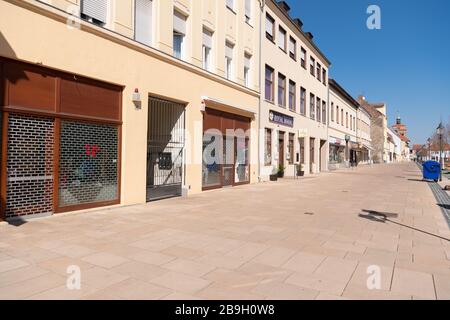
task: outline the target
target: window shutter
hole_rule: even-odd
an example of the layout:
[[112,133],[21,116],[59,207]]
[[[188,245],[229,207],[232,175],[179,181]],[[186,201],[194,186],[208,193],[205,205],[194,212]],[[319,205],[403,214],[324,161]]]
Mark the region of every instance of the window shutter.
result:
[[233,50],[234,48],[232,44],[227,42],[226,44],[225,53],[226,57],[232,59],[233,59]]
[[173,22],[174,26],[173,27],[174,31],[178,32],[184,35],[186,34],[186,17],[180,13],[176,11],[174,11],[174,18]]
[[204,29],[203,32],[203,45],[209,48],[212,48],[212,33],[209,31]]
[[135,17],[136,21],[135,22],[135,39],[140,42],[151,46],[152,36],[152,0],[135,0]]
[[273,33],[273,25],[274,25],[272,21],[271,21],[269,17],[267,17],[266,20],[266,32],[272,36],[274,36]]
[[245,15],[249,18],[251,18],[251,0],[245,0]]
[[95,19],[104,23],[106,23],[107,17],[107,4],[108,0],[83,0],[82,5],[81,12],[85,15],[91,18]]
[[279,38],[278,36],[279,42],[278,40],[279,44],[279,47],[285,50],[286,44],[286,34],[283,29],[279,29]]
[[289,49],[291,53],[295,54],[296,50],[296,44],[293,39],[290,39]]
[[249,69],[250,69],[251,65],[251,58],[250,56],[246,54],[244,58],[244,66]]

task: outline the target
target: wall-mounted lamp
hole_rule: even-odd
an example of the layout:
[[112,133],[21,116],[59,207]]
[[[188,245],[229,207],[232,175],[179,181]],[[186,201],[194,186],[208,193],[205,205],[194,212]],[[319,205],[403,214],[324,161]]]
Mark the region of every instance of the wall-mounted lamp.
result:
[[202,100],[201,103],[200,107],[200,111],[203,113],[206,112],[206,104],[205,100]]
[[142,102],[141,100],[141,96],[139,92],[138,88],[135,88],[135,90],[132,95],[132,100],[136,108],[140,109],[141,107]]

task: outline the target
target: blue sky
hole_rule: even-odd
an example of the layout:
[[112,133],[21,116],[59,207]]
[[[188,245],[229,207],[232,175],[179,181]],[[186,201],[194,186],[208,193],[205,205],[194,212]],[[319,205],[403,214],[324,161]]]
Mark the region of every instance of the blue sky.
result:
[[[434,131],[442,117],[445,122],[450,121],[450,0],[411,1],[405,0],[288,0],[292,17],[300,17],[304,23],[303,30],[313,32],[315,42],[332,62],[330,75],[355,97],[363,93],[370,102],[386,102],[388,106],[389,125],[393,124],[398,112],[409,129],[409,135],[413,143],[423,143]],[[369,16],[366,11],[371,4],[381,7],[381,30],[369,30],[366,26],[366,21]]]

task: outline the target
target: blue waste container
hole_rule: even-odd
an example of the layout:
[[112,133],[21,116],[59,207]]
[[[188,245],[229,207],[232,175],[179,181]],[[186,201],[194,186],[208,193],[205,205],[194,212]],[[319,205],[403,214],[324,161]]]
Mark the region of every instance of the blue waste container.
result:
[[440,163],[435,161],[428,161],[424,163],[423,164],[423,178],[426,180],[433,180],[437,182],[439,180],[441,168]]

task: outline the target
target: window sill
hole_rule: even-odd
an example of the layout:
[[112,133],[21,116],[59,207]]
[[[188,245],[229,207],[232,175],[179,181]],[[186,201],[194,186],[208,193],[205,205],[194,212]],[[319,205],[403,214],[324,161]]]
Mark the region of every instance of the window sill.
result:
[[229,11],[230,11],[235,15],[237,15],[234,9],[228,6],[226,6]]
[[266,99],[265,98],[265,102],[269,103],[273,105],[275,105],[274,101],[273,101]]
[[276,45],[274,37],[273,39],[269,36],[268,36],[266,32],[266,39],[272,43],[272,44]]

